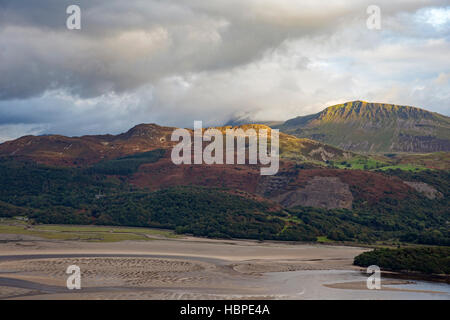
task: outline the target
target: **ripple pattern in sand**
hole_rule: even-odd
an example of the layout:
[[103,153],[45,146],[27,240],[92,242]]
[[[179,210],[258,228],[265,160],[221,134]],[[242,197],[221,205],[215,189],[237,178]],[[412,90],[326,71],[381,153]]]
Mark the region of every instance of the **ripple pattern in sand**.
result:
[[65,258],[35,259],[16,261],[11,261],[0,263],[0,272],[13,272],[20,275],[64,280],[68,277],[66,270],[69,265],[76,265],[80,267],[83,287],[111,286],[115,285],[120,286],[143,287],[150,286],[166,286],[193,285],[212,280],[212,273],[217,266],[204,262],[190,261],[171,259],[120,257],[103,257],[99,258],[91,257],[87,258]]

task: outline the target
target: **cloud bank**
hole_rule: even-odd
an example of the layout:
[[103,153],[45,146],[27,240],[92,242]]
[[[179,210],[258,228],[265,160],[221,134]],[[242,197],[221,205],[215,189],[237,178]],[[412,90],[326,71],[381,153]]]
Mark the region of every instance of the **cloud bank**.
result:
[[[121,132],[136,124],[153,122],[177,126],[192,126],[193,120],[202,120],[208,125],[218,125],[237,117],[248,117],[258,120],[282,120],[319,111],[328,105],[357,99],[417,106],[450,115],[450,7],[445,0],[377,1],[381,10],[381,30],[369,30],[366,26],[368,1],[328,1],[326,5],[317,1],[263,0],[180,1],[134,0],[67,1],[63,0],[0,0],[0,142],[26,134],[56,133],[70,135]],[[75,2],[81,7],[81,30],[67,30],[66,25],[66,8]]]

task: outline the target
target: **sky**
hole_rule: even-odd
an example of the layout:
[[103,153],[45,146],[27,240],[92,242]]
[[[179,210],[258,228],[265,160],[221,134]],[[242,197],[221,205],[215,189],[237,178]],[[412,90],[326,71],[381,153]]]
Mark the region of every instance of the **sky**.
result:
[[[331,0],[325,2],[313,0],[95,0],[0,0],[0,142],[31,134],[60,134],[72,136],[123,132],[140,123],[156,123],[169,126],[192,127],[194,120],[202,120],[205,126],[221,125],[233,119],[245,118],[258,121],[283,120],[314,113],[334,104],[357,100],[415,106],[450,116],[450,2],[441,0],[361,0],[357,1]],[[81,30],[68,30],[66,7],[75,4],[81,8]],[[380,29],[367,28],[369,4],[380,7]]]

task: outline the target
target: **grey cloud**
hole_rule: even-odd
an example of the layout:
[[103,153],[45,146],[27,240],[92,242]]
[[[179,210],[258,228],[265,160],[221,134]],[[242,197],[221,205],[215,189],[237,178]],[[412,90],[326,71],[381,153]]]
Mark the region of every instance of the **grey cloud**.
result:
[[[195,1],[155,1],[133,0],[129,1],[109,0],[95,1],[85,0],[76,2],[82,9],[82,31],[70,31],[65,28],[65,8],[74,2],[67,0],[26,1],[4,0],[0,2],[0,26],[0,70],[5,77],[0,78],[0,99],[25,98],[35,96],[52,89],[63,89],[83,97],[93,97],[110,92],[125,92],[156,81],[164,77],[192,72],[205,72],[241,66],[261,58],[266,51],[277,47],[287,39],[331,33],[357,18],[365,19],[365,9],[371,1],[361,1],[357,4],[340,1],[331,1],[324,5],[318,5],[313,1]],[[444,1],[416,1],[380,1],[384,14],[389,15],[418,9],[428,3],[440,4]]]
[[[337,0],[321,4],[314,0],[294,1],[289,0],[157,1],[83,0],[79,1],[53,0],[38,1],[26,0],[0,0],[0,126],[5,130],[16,124],[15,136],[20,132],[47,132],[75,135],[88,133],[121,132],[139,122],[155,122],[168,125],[191,126],[193,120],[202,120],[208,125],[219,125],[236,116],[243,115],[262,120],[281,119],[314,112],[330,104],[356,99],[372,99],[378,101],[411,104],[449,114],[449,83],[445,80],[450,71],[447,59],[449,48],[449,27],[438,29],[414,20],[417,11],[424,8],[448,5],[446,0],[377,1],[382,10],[382,30],[373,32],[365,28],[366,8],[372,1],[353,2]],[[65,28],[66,6],[78,3],[82,9],[82,31],[70,31]]]

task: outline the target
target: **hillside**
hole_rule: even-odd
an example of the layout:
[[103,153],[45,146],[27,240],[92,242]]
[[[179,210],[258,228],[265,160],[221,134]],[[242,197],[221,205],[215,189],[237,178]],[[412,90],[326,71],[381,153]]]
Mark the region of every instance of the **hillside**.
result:
[[[155,124],[140,124],[119,135],[96,135],[76,137],[67,137],[59,135],[33,136],[25,136],[18,139],[0,144],[0,157],[9,157],[30,159],[42,164],[72,166],[84,166],[93,164],[103,161],[159,149],[168,149],[177,142],[170,142],[171,134],[176,128],[160,126]],[[309,139],[303,139],[280,133],[280,154],[282,158],[301,161],[311,161],[324,162],[328,160],[338,160],[352,158],[352,153]],[[267,129],[271,128],[264,125],[243,125],[236,127],[217,127],[224,132],[227,128],[257,129]]]
[[[261,176],[259,165],[175,165],[170,158],[170,135],[173,128],[141,124],[122,134],[75,137],[52,136],[24,137],[0,145],[0,216],[24,215],[39,223],[60,223],[166,227],[182,232],[205,236],[314,241],[320,239],[367,242],[386,241],[401,241],[427,244],[446,245],[450,242],[450,235],[448,230],[450,181],[448,170],[439,170],[435,163],[447,158],[447,153],[409,158],[370,157],[353,153],[312,140],[280,133],[280,170],[276,176]],[[403,170],[409,161],[436,169],[432,171],[423,167]],[[271,129],[263,125],[242,125],[243,129]]]
[[132,128],[126,132],[118,135],[95,135],[76,137],[69,137],[58,135],[32,136],[25,136],[18,139],[0,144],[0,157],[9,157],[30,159],[43,164],[69,166],[83,166],[93,164],[103,160],[112,159],[129,155],[153,150],[160,148],[169,148],[172,144],[170,138],[173,128],[160,126],[155,124],[141,124]]
[[69,137],[58,135],[32,136],[25,136],[18,139],[0,144],[0,157],[9,157],[30,159],[39,163],[55,165],[72,166],[82,166],[92,164],[107,159],[112,159],[137,153],[149,151],[159,148],[170,148],[170,138],[173,128],[159,126],[155,124],[142,124],[134,127],[125,133],[117,135],[95,135],[76,137]]
[[370,103],[362,101],[354,101],[329,107],[316,114],[298,117],[287,121],[281,125],[275,126],[283,132],[303,138],[308,138],[319,141],[347,150],[358,152],[414,152],[421,153],[445,151],[450,151],[450,118],[440,114],[413,107],[378,103]]
[[[450,236],[447,224],[449,217],[449,174],[442,172],[404,173],[398,177],[381,173],[352,170],[328,169],[303,169],[299,166],[284,167],[278,176],[264,178],[249,166],[228,166],[224,167],[187,165],[177,166],[168,163],[165,158],[152,157],[135,172],[116,174],[105,174],[97,172],[93,168],[50,167],[27,162],[6,160],[0,161],[0,216],[7,217],[18,215],[27,216],[37,223],[114,225],[169,228],[181,233],[191,233],[201,236],[314,241],[323,238],[335,241],[356,241],[366,243],[374,243],[378,241],[399,241],[439,245],[449,245]],[[425,183],[440,193],[432,199],[404,182],[417,182]]]

